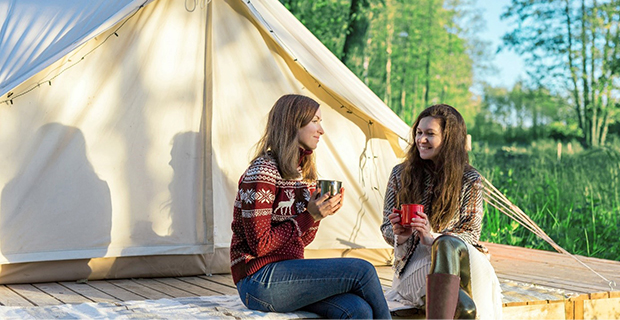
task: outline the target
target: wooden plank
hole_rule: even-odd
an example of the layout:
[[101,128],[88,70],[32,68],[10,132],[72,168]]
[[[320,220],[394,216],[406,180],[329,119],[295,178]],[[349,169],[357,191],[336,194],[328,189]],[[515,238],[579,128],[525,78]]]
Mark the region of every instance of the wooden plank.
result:
[[378,277],[381,279],[383,279],[391,281],[393,280],[393,272],[392,268],[388,266],[389,267],[378,267],[376,268]]
[[193,284],[197,286],[211,290],[223,295],[234,295],[238,294],[237,290],[221,284],[214,282],[198,277],[180,277],[179,280],[187,282]]
[[146,299],[153,300],[165,298],[171,298],[171,296],[161,292],[142,285],[131,280],[125,279],[120,279],[116,280],[108,280],[108,282],[129,291],[139,295]]
[[153,279],[134,279],[133,281],[139,284],[157,291],[161,292],[174,298],[187,297],[197,296],[185,290],[171,286]]
[[[503,303],[514,303],[510,305],[525,305],[530,302],[537,301],[548,301],[546,300],[540,300],[540,298],[534,295],[523,291],[519,292],[510,291],[508,292],[503,291],[502,294],[503,295],[502,300]],[[561,300],[560,298],[555,300]],[[515,303],[520,302],[517,304]]]
[[[587,284],[594,284],[599,287],[609,289],[607,282],[591,273],[577,272],[569,268],[563,269],[559,267],[547,265],[530,263],[522,261],[515,261],[505,260],[503,261],[493,261],[492,264],[497,274],[498,273],[518,274],[526,276],[542,276],[559,281],[561,281],[565,283],[571,281],[574,283]],[[578,278],[574,276],[578,274]]]
[[4,306],[33,306],[33,304],[28,300],[16,293],[10,289],[3,285],[0,285],[0,303]]
[[588,294],[585,294],[581,295],[581,296],[569,299],[569,301],[573,303],[574,317],[573,319],[584,319],[584,301],[590,298]]
[[[526,257],[530,258],[543,257],[543,261],[549,262],[554,260],[548,260],[549,257],[556,257],[567,260],[575,260],[571,257],[557,252],[538,249],[534,249],[515,246],[500,244],[485,242],[480,242],[489,249],[491,256],[496,255],[501,255],[514,256],[515,260],[521,257]],[[586,260],[590,263],[613,265],[620,266],[620,261],[609,260],[605,259],[575,255],[582,260]]]
[[[562,254],[552,253],[541,254],[536,257],[523,258],[518,252],[531,249],[518,248],[513,252],[508,252],[502,255],[494,254],[491,255],[491,262],[496,270],[516,271],[527,272],[537,272],[538,274],[559,275],[563,278],[568,278],[572,275],[578,274],[579,278],[574,278],[575,281],[582,282],[605,282],[605,281],[570,257]],[[620,269],[620,263],[606,260],[587,258],[581,258],[582,261],[608,279],[616,280],[620,279],[617,271]],[[528,265],[537,267],[524,269],[523,267]]]
[[539,275],[527,274],[522,274],[515,272],[498,271],[497,274],[498,278],[528,283],[543,285],[549,287],[549,288],[560,289],[568,293],[582,293],[605,292],[610,289],[606,286],[590,282],[576,282],[578,281],[571,282],[569,278],[565,279],[557,278],[543,274]]
[[7,287],[26,299],[36,306],[40,306],[57,305],[62,302],[40,290],[32,285],[28,284],[14,284],[12,285],[6,285]]
[[591,289],[581,284],[575,284],[574,287],[571,287],[566,284],[562,284],[555,282],[547,280],[541,277],[524,277],[517,275],[499,274],[497,277],[503,280],[509,280],[518,282],[527,283],[538,285],[550,288],[564,291],[568,295],[589,293],[595,290]]
[[106,281],[89,281],[89,285],[121,301],[144,300],[146,297],[137,294],[132,292],[113,284]]
[[502,309],[502,319],[507,320],[515,319],[516,320],[528,320],[551,319],[565,319],[564,302],[554,302],[554,303],[535,305],[526,305],[510,307],[506,307]]
[[220,295],[220,293],[215,291],[211,290],[174,278],[158,278],[156,280],[170,286],[187,291],[198,296],[207,296]]
[[585,300],[583,302],[583,319],[620,319],[620,298],[606,298],[608,299]]
[[93,287],[87,283],[65,282],[60,282],[60,284],[68,288],[97,303],[108,303],[119,302],[122,301],[104,292]]
[[[598,281],[602,283],[605,281],[603,280],[591,272],[579,271],[569,267],[556,264],[544,263],[537,263],[529,261],[514,260],[506,258],[501,260],[497,259],[490,261],[496,271],[511,273],[516,272],[520,274],[543,275],[548,275],[554,278],[563,279],[569,279],[572,275],[574,281],[581,282],[594,282]],[[574,275],[579,275],[579,278],[574,278]]]
[[225,276],[226,275],[217,274],[213,274],[215,275],[204,276],[206,275],[198,276],[201,278],[218,283],[227,286],[236,290],[236,286],[233,281],[231,275]]
[[[502,245],[486,243],[491,255],[492,264],[497,261],[506,260],[514,262],[524,262],[533,263],[550,266],[582,275],[595,279],[599,279],[596,275],[578,262],[573,257],[555,252],[533,249]],[[616,261],[580,256],[576,256],[578,259],[607,277],[618,277],[617,271],[620,267],[620,262]]]
[[609,292],[599,292],[597,293],[590,293],[590,297],[588,297],[592,300],[597,299],[606,299],[610,297]]
[[566,301],[564,305],[565,307],[565,319],[575,319],[574,302],[569,300],[570,301]]
[[38,284],[33,284],[33,286],[55,298],[64,304],[71,304],[88,303],[93,301],[57,283],[36,283]]
[[573,301],[574,317],[573,319],[584,319],[584,301]]
[[380,278],[380,282],[382,286],[386,287],[391,288],[392,284],[392,283],[391,279],[390,281],[386,281],[386,280]]

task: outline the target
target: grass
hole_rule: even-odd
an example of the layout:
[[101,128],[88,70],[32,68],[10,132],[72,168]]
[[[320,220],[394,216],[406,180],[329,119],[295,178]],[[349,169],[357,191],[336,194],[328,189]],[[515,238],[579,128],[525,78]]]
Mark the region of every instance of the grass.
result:
[[[557,144],[553,142],[539,142],[529,146],[491,147],[482,144],[474,145],[470,157],[472,165],[513,203],[519,207],[534,221],[560,246],[572,253],[582,255],[620,261],[620,252],[618,245],[620,202],[620,151],[616,148],[603,148],[584,150],[573,145],[572,152],[567,152],[566,144],[562,148],[564,152],[558,157]],[[553,248],[534,234],[491,206],[486,204],[481,240],[491,242],[553,251]]]

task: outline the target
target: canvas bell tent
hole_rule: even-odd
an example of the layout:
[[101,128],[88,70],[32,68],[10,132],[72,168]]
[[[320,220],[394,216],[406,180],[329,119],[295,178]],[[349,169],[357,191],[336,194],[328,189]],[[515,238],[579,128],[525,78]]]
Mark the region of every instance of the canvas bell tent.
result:
[[341,212],[322,221],[318,236],[308,249],[308,256],[361,256],[379,263],[390,260],[390,251],[379,232],[386,181],[410,132],[405,124],[276,0],[149,1],[121,0],[0,0],[0,188],[0,283],[6,283],[130,277],[167,276],[229,272],[229,249],[233,203],[239,178],[251,160],[253,147],[263,132],[269,110],[278,97],[289,92],[308,95],[320,102],[326,132],[316,152],[320,177],[342,180],[346,189],[345,204]]

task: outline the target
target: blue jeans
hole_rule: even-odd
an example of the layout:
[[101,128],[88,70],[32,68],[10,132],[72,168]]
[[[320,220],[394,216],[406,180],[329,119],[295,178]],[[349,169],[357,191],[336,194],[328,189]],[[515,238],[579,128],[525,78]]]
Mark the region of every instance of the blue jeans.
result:
[[237,287],[241,299],[247,308],[268,312],[289,312],[297,310],[303,310],[312,312],[329,319],[391,319],[390,313],[375,268],[365,260],[354,258],[335,258],[331,259],[307,259],[287,260],[268,264],[255,273],[239,281]]

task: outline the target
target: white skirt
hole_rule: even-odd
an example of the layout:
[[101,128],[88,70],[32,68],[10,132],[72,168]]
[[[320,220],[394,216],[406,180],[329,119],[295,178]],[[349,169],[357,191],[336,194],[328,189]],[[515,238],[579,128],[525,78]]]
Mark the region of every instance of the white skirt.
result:
[[[467,244],[469,254],[472,291],[472,297],[477,309],[477,319],[501,319],[502,315],[502,298],[500,285],[494,270],[486,255],[479,251],[471,245]],[[425,302],[421,299],[426,295],[426,276],[429,274],[431,265],[431,247],[420,244],[416,248],[413,254],[399,278],[395,273],[392,284],[392,288],[385,293],[386,298],[390,305],[394,305],[401,304],[414,307],[423,307]],[[400,254],[398,246],[395,250],[396,255]]]

